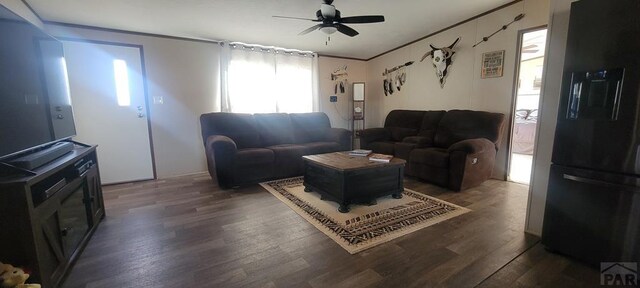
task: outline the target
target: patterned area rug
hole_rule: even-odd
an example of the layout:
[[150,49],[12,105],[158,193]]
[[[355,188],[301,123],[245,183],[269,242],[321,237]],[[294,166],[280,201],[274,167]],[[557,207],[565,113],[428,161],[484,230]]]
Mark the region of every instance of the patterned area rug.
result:
[[350,205],[351,210],[347,213],[341,213],[337,211],[338,206],[336,202],[320,200],[320,195],[314,192],[308,193],[304,191],[303,176],[260,183],[260,185],[341,246],[350,253],[354,254],[418,230],[469,212],[469,209],[450,203],[407,189],[403,193],[403,199],[394,199],[390,196],[377,199],[377,205]]

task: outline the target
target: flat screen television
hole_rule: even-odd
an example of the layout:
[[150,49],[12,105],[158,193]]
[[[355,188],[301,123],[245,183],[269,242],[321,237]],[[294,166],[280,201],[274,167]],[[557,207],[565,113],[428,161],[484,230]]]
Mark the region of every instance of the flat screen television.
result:
[[76,134],[70,96],[65,59],[62,43],[44,32],[38,28],[0,4],[0,161],[40,148],[58,141],[70,138]]

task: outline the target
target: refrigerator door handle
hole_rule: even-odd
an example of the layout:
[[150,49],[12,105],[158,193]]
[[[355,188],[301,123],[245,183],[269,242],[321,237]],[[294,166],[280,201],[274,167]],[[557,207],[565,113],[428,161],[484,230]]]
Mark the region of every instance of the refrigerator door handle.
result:
[[590,184],[614,188],[621,189],[629,191],[629,190],[637,192],[640,192],[640,187],[638,187],[627,185],[615,183],[592,179],[576,176],[567,174],[563,174],[564,179],[583,183]]

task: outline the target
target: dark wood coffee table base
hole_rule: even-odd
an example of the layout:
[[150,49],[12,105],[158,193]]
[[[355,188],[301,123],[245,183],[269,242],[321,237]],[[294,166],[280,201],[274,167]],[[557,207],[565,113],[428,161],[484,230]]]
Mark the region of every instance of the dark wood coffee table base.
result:
[[[314,191],[320,194],[324,198],[336,202],[340,205],[338,211],[345,213],[349,212],[349,205],[362,203],[365,204],[375,204],[377,198],[389,195],[397,199],[402,198],[403,186],[404,160],[401,162],[378,164],[364,164],[360,167],[356,169],[341,169],[313,161],[305,158],[305,165],[304,184],[306,192]],[[363,161],[360,158],[355,161]]]

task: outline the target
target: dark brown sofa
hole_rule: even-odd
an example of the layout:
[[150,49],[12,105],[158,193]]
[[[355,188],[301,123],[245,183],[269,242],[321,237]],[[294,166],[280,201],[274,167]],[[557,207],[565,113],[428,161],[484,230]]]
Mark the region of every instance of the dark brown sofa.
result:
[[351,150],[351,134],[347,129],[331,128],[329,119],[325,113],[310,113],[288,114],[282,113],[264,114],[208,113],[200,116],[202,133],[209,172],[222,188],[226,188],[273,179],[303,175],[302,155],[308,155]]
[[501,141],[504,123],[504,114],[466,110],[430,111],[394,110],[388,114],[383,128],[364,129],[361,133],[360,146],[364,149],[370,149],[377,153],[389,154],[407,160],[405,174],[457,191],[463,190],[480,184],[490,178],[496,158],[496,153]]

